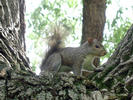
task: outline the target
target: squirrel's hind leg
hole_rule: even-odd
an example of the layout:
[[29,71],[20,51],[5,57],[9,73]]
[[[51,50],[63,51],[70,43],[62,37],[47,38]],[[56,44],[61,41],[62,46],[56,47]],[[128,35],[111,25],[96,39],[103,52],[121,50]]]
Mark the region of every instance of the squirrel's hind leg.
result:
[[[54,53],[50,56],[49,56],[46,62],[42,71],[42,72],[52,72],[50,73],[55,74],[59,71],[61,64],[61,57],[59,53]],[[44,73],[44,74],[45,74],[46,73]]]
[[76,63],[72,66],[74,75],[79,76],[83,75],[82,74],[81,68],[82,70],[81,63],[79,62],[77,63]]

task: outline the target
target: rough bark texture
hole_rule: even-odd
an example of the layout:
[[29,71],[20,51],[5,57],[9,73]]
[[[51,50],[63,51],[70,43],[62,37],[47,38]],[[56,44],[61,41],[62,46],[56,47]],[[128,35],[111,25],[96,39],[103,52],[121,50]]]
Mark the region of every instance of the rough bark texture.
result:
[[[26,70],[27,68],[30,69],[29,64],[28,58],[26,57],[24,49],[25,48],[24,45],[25,43],[22,38],[24,38],[24,32],[19,33],[22,30],[20,26],[26,27],[25,26],[24,24],[20,25],[22,23],[24,23],[24,17],[25,16],[21,17],[20,12],[21,7],[20,6],[24,4],[22,4],[17,0],[1,0],[0,3],[0,64],[1,62],[0,71],[2,71],[4,75],[4,72],[7,70],[13,69],[18,70]],[[19,0],[21,1],[23,0]],[[20,35],[21,33],[21,37]]]
[[24,0],[1,0],[0,3],[0,51],[1,61],[3,61],[3,63],[8,62],[9,64],[8,66],[14,69],[24,69],[26,65],[28,67],[29,67],[29,63],[24,51],[25,49],[25,44],[24,37],[25,27],[24,14],[23,16],[24,11],[23,6]]
[[12,30],[16,36],[18,38],[14,40],[18,40],[18,44],[21,46],[18,46],[22,48],[21,49],[25,50],[25,40],[24,42],[25,38],[24,40],[25,27],[24,12],[25,8],[24,5],[25,7],[24,2],[25,4],[24,0],[1,0],[0,3],[0,25],[3,29],[6,28],[10,28],[10,30]]
[[[106,19],[105,15],[106,5],[106,0],[83,0],[83,24],[82,33],[82,37],[81,44],[85,42],[86,41],[88,37],[92,37],[97,39],[102,42],[103,36],[103,32]],[[94,65],[97,67],[99,64],[99,59],[95,59],[94,61]]]
[[[61,74],[53,79],[49,80],[49,78],[48,77],[44,77],[42,78],[33,74],[26,73],[20,72],[15,72],[13,71],[11,75],[13,77],[5,79],[7,80],[1,79],[0,84],[1,84],[0,88],[0,92],[1,100],[7,99],[8,100],[47,100],[103,100],[102,93],[96,87],[92,82],[84,78],[78,77],[73,76],[68,74]],[[99,99],[95,99],[98,97],[99,95]]]
[[1,0],[0,3],[0,100],[119,100],[117,99],[124,100],[128,100],[133,99],[133,25],[127,33],[127,34],[118,46],[118,47],[110,59],[103,65],[104,69],[102,72],[94,72],[90,74],[88,78],[92,80],[90,82],[87,78],[81,77],[77,77],[67,73],[61,73],[53,77],[50,73],[49,76],[38,76],[31,72],[30,69],[28,60],[25,54],[24,44],[24,34],[25,30],[24,17],[24,0]]

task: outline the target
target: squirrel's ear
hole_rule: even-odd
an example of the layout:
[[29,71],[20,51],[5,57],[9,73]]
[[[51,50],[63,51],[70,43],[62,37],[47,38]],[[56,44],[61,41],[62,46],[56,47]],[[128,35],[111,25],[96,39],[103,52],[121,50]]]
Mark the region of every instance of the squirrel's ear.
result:
[[92,37],[88,37],[88,43],[91,44],[93,43],[93,38]]

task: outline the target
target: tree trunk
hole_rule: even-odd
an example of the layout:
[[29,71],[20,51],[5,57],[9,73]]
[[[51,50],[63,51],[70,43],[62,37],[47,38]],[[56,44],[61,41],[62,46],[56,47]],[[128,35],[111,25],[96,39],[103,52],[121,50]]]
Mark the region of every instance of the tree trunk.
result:
[[24,38],[25,28],[24,11],[24,0],[3,0],[1,1],[0,2],[0,35],[0,50],[1,60],[3,63],[8,62],[8,67],[18,70],[23,69],[25,69],[25,67],[29,68],[29,63],[28,59],[25,54],[25,43]]
[[97,39],[102,42],[103,36],[103,32],[106,19],[105,15],[106,5],[106,0],[83,0],[83,24],[82,33],[82,37],[81,44],[85,42],[86,41],[88,37],[92,37]]
[[[24,12],[24,0],[1,0],[0,3],[0,77],[4,77],[2,78],[6,79],[8,75],[9,76],[11,70],[15,70],[17,71],[21,70],[25,70],[29,69],[30,71],[29,63],[28,59],[25,54],[25,46],[24,35],[25,29]],[[4,81],[2,81],[1,79],[0,84],[3,84],[3,85],[0,86],[4,86]],[[6,95],[7,94],[3,94],[0,92],[2,96],[2,97]],[[2,89],[1,89],[1,91],[7,91]],[[4,87],[0,87],[2,88]]]
[[117,99],[126,100],[130,100],[132,96],[133,90],[133,67],[132,69],[133,61],[133,25],[127,33],[127,34],[118,46],[118,47],[112,56],[108,61],[108,62],[103,65],[104,69],[102,72],[93,72],[88,78],[93,80],[91,81],[87,78],[81,77],[77,77],[67,73],[60,73],[53,77],[52,75],[46,76],[38,76],[31,72],[29,65],[28,59],[25,54],[25,48],[24,35],[25,31],[24,14],[24,0],[1,0],[0,3],[0,100],[113,100]]
[[[85,42],[88,38],[88,37],[92,37],[97,39],[102,42],[103,36],[103,32],[106,19],[105,15],[106,5],[106,0],[83,0],[83,24],[82,33],[82,37],[81,44]],[[99,64],[99,60],[98,58],[94,60],[94,65],[97,67]]]

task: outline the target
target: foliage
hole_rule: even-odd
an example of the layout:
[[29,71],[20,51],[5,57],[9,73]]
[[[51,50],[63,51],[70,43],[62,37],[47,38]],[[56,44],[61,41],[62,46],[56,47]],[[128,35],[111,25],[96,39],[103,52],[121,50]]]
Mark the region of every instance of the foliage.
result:
[[104,34],[104,45],[108,52],[108,53],[105,57],[105,58],[109,58],[114,51],[120,41],[124,36],[131,25],[131,21],[130,19],[126,17],[124,19],[124,10],[128,10],[126,9],[125,9],[121,7],[120,7],[116,14],[115,19],[114,17],[113,21],[111,21],[108,19],[107,18],[106,24],[108,28],[108,33]]
[[106,0],[106,4],[108,5],[112,3],[111,0]]
[[81,19],[81,13],[78,14],[80,15],[72,16],[73,14],[69,15],[72,9],[73,13],[76,11],[77,6],[79,2],[76,0],[66,0],[68,1],[62,0],[42,0],[42,2],[38,8],[36,9],[35,10],[31,15],[31,19],[29,21],[30,28],[31,27],[33,28],[33,32],[39,36],[37,37],[42,37],[44,35],[45,38],[48,34],[45,32],[47,31],[49,26],[52,24],[53,24],[57,23],[62,24],[67,27],[72,28],[72,33],[74,33],[75,27],[79,19],[80,21]]

